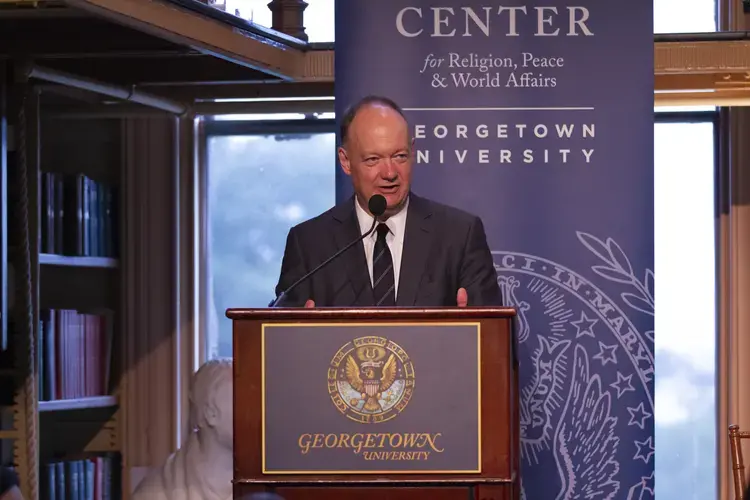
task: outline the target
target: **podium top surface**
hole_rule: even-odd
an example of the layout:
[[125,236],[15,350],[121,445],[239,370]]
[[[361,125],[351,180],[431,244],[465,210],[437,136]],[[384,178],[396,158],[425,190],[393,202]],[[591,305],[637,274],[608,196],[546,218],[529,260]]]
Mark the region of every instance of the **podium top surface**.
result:
[[369,319],[408,320],[426,320],[491,319],[513,318],[516,314],[516,309],[508,307],[435,307],[425,308],[421,307],[357,308],[345,308],[324,307],[320,308],[231,308],[226,311],[226,316],[233,320],[307,320],[311,319],[326,320],[338,319],[343,320],[365,320]]

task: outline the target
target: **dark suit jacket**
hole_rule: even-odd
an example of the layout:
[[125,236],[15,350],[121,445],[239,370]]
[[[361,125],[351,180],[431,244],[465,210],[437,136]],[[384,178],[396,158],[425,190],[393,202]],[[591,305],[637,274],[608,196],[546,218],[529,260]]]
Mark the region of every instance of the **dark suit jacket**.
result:
[[[456,293],[461,286],[467,290],[469,306],[501,306],[501,296],[492,258],[481,219],[463,211],[416,196],[412,193],[409,200],[396,306],[456,306]],[[317,217],[293,227],[288,234],[279,280],[276,290],[277,296],[302,276],[354,240],[361,234],[352,197]],[[318,307],[374,307],[374,298],[363,246],[361,241],[293,290],[279,305],[287,307],[303,306],[307,299],[313,299]]]

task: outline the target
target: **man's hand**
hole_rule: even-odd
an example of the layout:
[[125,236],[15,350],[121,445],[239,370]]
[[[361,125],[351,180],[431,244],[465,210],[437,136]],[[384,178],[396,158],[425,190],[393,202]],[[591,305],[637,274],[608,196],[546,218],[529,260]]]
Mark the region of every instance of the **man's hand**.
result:
[[458,307],[466,307],[468,303],[468,295],[466,289],[462,287],[458,290],[456,298]]
[[315,307],[315,303],[313,300],[309,299],[308,299],[305,304],[304,307],[307,308],[313,308]]

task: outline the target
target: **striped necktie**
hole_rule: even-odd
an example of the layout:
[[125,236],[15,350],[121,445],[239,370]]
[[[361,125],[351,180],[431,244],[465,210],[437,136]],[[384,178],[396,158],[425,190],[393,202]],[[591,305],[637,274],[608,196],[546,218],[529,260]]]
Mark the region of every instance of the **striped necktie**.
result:
[[380,223],[377,228],[377,238],[373,252],[373,289],[376,307],[395,306],[395,282],[392,256],[386,241],[386,237],[389,232],[388,226],[384,223]]

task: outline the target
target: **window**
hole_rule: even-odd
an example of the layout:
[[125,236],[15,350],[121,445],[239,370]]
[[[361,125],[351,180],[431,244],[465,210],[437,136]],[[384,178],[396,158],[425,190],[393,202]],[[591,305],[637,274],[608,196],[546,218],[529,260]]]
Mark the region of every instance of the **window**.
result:
[[309,42],[335,42],[335,26],[334,22],[335,16],[335,0],[308,0],[308,6],[304,13],[304,22]]
[[[335,0],[307,0],[308,5],[304,12],[304,22],[309,42],[334,42],[334,6]],[[225,11],[268,28],[272,27],[272,15],[268,6],[269,0],[223,0],[218,3],[225,3]]]
[[717,0],[654,0],[654,33],[668,34],[675,33],[716,32],[718,27],[717,18]]
[[268,6],[269,0],[224,0],[225,6],[225,11],[246,20],[251,21],[256,24],[270,29],[272,25],[272,14]]
[[301,118],[274,122],[217,120],[206,122],[207,150],[208,232],[206,267],[208,314],[206,338],[207,357],[232,356],[232,337],[231,322],[225,315],[226,308],[243,307],[266,307],[273,299],[288,231],[292,226],[326,210],[335,204],[335,134],[333,121],[288,114],[282,118]]
[[[645,459],[658,442],[658,451],[650,459],[655,461],[657,478],[655,496],[661,500],[703,500],[716,498],[717,471],[716,414],[716,367],[717,321],[715,309],[709,306],[716,303],[715,174],[715,135],[714,112],[701,113],[659,113],[655,127],[655,263],[657,305],[655,321],[655,443],[646,444],[640,452]],[[700,315],[685,313],[692,304],[703,304]]]

